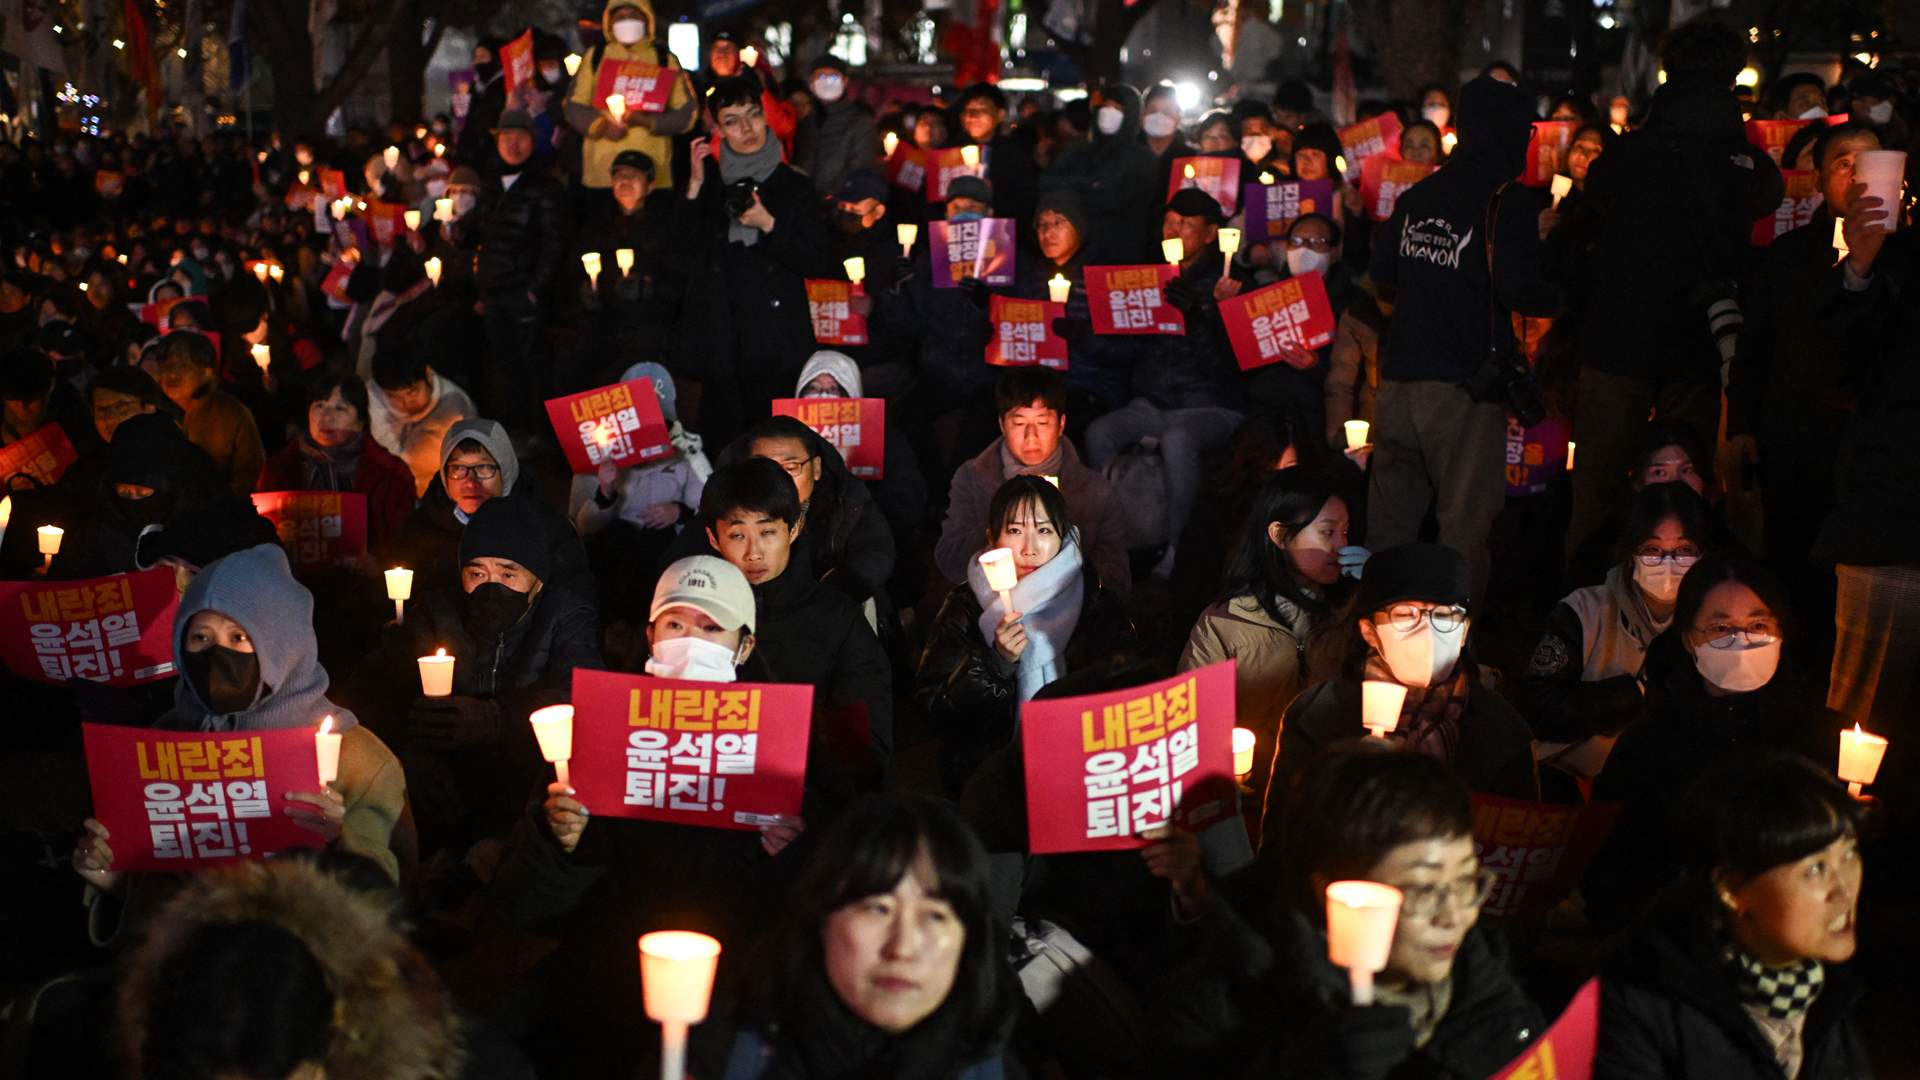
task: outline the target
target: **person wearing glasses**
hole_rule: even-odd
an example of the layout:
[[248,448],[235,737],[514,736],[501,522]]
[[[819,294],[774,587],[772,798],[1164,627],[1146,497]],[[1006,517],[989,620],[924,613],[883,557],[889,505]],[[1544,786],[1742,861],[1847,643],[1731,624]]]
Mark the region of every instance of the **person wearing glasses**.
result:
[[1472,792],[1533,801],[1539,794],[1530,730],[1515,708],[1481,676],[1466,647],[1471,627],[1467,561],[1457,550],[1438,544],[1410,543],[1375,552],[1367,561],[1353,607],[1340,676],[1304,691],[1287,707],[1268,785],[1262,829],[1263,849],[1283,835],[1287,787],[1313,756],[1331,744],[1368,735],[1363,723],[1363,681],[1395,682],[1406,689],[1402,710],[1386,739],[1446,763]]
[[[1497,880],[1475,858],[1469,791],[1454,770],[1425,754],[1366,739],[1319,753],[1277,797],[1287,805],[1287,829],[1267,845],[1278,857],[1264,857],[1200,900],[1199,922],[1217,946],[1174,975],[1168,994],[1159,1050],[1163,1075],[1368,1079],[1409,1076],[1493,1076],[1544,1030],[1542,1015],[1513,974],[1504,940],[1478,917]],[[1376,976],[1376,1004],[1353,1006],[1346,971],[1329,963],[1325,933],[1325,889],[1330,882],[1359,879],[1393,885],[1403,896],[1385,969]]]
[[1676,799],[1707,769],[1738,751],[1769,749],[1796,752],[1827,768],[1835,761],[1842,718],[1798,694],[1785,648],[1794,638],[1781,588],[1765,565],[1748,554],[1728,553],[1700,559],[1682,581],[1670,627],[1649,646],[1642,677],[1647,689],[1643,717],[1626,728],[1593,786],[1594,802],[1623,804],[1616,829],[1589,870],[1583,885],[1589,913],[1599,925],[1626,921],[1671,875],[1664,836]]
[[1622,728],[1639,716],[1643,691],[1640,678],[1648,647],[1672,623],[1679,590],[1687,574],[1711,546],[1709,509],[1688,484],[1674,482],[1649,485],[1636,495],[1622,538],[1622,554],[1602,583],[1575,590],[1557,604],[1523,674],[1511,683],[1512,699],[1534,731],[1541,762],[1588,781],[1597,776]]

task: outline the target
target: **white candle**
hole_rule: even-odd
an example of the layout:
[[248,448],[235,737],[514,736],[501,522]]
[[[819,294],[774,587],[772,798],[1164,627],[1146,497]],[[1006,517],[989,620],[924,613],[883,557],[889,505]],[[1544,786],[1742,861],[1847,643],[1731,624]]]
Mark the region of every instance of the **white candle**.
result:
[[439,648],[434,655],[417,658],[422,685],[422,695],[428,697],[451,697],[455,658],[447,655],[445,648]]
[[635,263],[635,250],[631,248],[621,248],[616,250],[616,264],[623,276],[629,274]]
[[1450,155],[1453,151],[1458,141],[1458,137],[1456,133],[1450,130],[1442,133],[1441,142],[1443,152]]
[[909,257],[913,246],[917,238],[919,225],[913,223],[901,223],[896,226],[896,235],[897,241],[901,246],[903,257]]
[[1197,176],[1197,171],[1195,166],[1190,162],[1184,166],[1183,173],[1185,180],[1194,180]]
[[388,170],[396,168],[399,162],[401,153],[400,148],[396,145],[390,145],[383,153],[384,162]]
[[589,276],[591,285],[597,289],[597,278],[603,267],[601,253],[589,251],[582,254],[580,258],[583,266]]
[[271,358],[270,346],[264,343],[251,345],[250,353],[253,360],[263,373],[267,371]]
[[568,766],[571,754],[574,707],[568,703],[537,709],[531,714],[530,719],[543,758],[555,766],[557,780],[562,785],[570,785]]
[[1396,682],[1380,680],[1365,680],[1362,687],[1363,725],[1373,737],[1383,738],[1397,728],[1407,691],[1406,687]]
[[408,568],[397,566],[384,571],[387,595],[395,603],[396,623],[404,624],[404,604],[410,597],[415,572]]
[[969,145],[961,147],[961,155],[964,165],[971,170],[979,165],[979,148],[975,145]]
[[1831,247],[1837,251],[1843,258],[1850,253],[1850,249],[1846,241],[1844,233],[1844,218],[1835,218]]
[[1252,771],[1254,764],[1254,755],[1257,738],[1252,730],[1236,726],[1232,733],[1232,746],[1235,775],[1244,781]]
[[283,269],[280,264],[274,263],[269,268],[269,273],[272,280],[277,283],[281,281],[283,277]]
[[1064,275],[1057,273],[1048,281],[1049,299],[1056,304],[1064,304],[1068,302],[1071,290],[1071,283]]
[[351,204],[350,200],[343,198],[334,202],[331,207],[331,214],[335,221],[343,221]]
[[1348,969],[1353,1001],[1357,1007],[1374,1004],[1373,976],[1385,968],[1390,952],[1402,897],[1400,890],[1380,883],[1364,881],[1339,881],[1326,886],[1326,912],[1329,958],[1334,965]]
[[1011,591],[1017,583],[1018,575],[1013,560],[1013,554],[1010,548],[995,548],[982,553],[978,558],[990,589],[999,594],[1006,612],[1013,613]]
[[609,94],[606,100],[606,108],[616,123],[621,123],[626,112],[627,103],[623,94]]
[[1358,449],[1366,445],[1370,432],[1370,424],[1367,420],[1354,419],[1345,421],[1343,425],[1348,449]]
[[1041,478],[1048,483],[1055,487],[1057,490],[1060,489],[1060,477],[1056,474],[1042,474]]
[[759,55],[759,51],[756,46],[749,45],[740,49],[740,55],[743,65],[749,69],[756,68]]
[[843,265],[849,281],[856,285],[862,283],[866,274],[864,258],[859,256],[854,256],[844,260]]
[[1886,738],[1862,731],[1857,723],[1851,731],[1843,730],[1840,734],[1840,746],[1837,772],[1840,778],[1847,783],[1850,795],[1859,796],[1864,785],[1874,782],[1888,746]]
[[38,550],[44,557],[43,570],[50,569],[51,558],[59,552],[64,532],[61,527],[50,525],[44,525],[37,528]]
[[337,780],[339,760],[343,735],[333,730],[334,718],[329,714],[316,731],[315,740],[319,782],[323,787]]
[[1563,198],[1573,190],[1573,182],[1571,177],[1561,174],[1556,174],[1551,178],[1550,187],[1553,206],[1557,208]]
[[1275,179],[1272,173],[1268,171],[1262,171],[1259,175],[1258,179],[1261,184],[1265,186],[1270,186],[1275,183]]
[[883,150],[885,155],[890,158],[894,153],[900,140],[897,133],[890,131],[883,134]]
[[1164,238],[1161,245],[1164,258],[1167,263],[1177,266],[1185,259],[1184,241],[1179,237]]
[[643,935],[638,942],[644,1007],[648,1017],[662,1025],[661,1072],[662,1080],[684,1080],[686,1074],[685,1057],[687,1028],[706,1019],[721,945],[717,940],[706,935],[683,931],[658,931]]
[[4,544],[4,537],[10,521],[12,509],[10,495],[0,496],[0,544]]
[[434,200],[434,220],[442,222],[449,222],[453,220],[453,200],[449,198],[439,198]]
[[407,229],[412,232],[417,232],[421,223],[421,212],[416,209],[410,209],[403,212],[403,220]]
[[1223,255],[1230,258],[1239,250],[1242,237],[1242,230],[1234,228],[1220,228],[1217,233],[1219,249]]
[[1335,168],[1337,173],[1343,176],[1347,175],[1347,162],[1343,155],[1336,155],[1335,160]]
[[576,53],[570,53],[563,60],[563,64],[570,78],[576,75],[582,62],[582,58],[580,54]]
[[[268,265],[264,262],[255,262],[253,268],[254,273],[257,279],[263,284],[267,283],[269,276],[269,272]],[[85,283],[82,283],[84,289]]]
[[434,256],[427,259],[424,266],[426,274],[432,284],[437,287],[441,279],[442,263],[440,257]]
[[1567,452],[1565,468],[1570,472],[1574,470],[1575,464],[1575,454],[1576,444],[1573,440],[1569,440],[1567,447]]

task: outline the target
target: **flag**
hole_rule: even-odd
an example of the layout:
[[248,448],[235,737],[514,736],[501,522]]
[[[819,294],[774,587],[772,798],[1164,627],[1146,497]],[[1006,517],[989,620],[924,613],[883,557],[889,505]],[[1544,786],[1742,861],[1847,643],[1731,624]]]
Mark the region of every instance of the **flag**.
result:
[[162,104],[163,93],[157,68],[153,59],[152,46],[142,8],[141,0],[125,0],[126,41],[130,76],[134,82],[145,89],[148,113],[157,116]]

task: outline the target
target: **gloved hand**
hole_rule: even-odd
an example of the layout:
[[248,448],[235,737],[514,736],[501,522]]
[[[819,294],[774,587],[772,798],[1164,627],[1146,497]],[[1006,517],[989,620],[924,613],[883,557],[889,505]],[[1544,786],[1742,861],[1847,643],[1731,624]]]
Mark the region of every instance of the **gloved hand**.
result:
[[1087,318],[1065,316],[1052,320],[1051,331],[1070,346],[1084,346],[1095,336],[1092,321]]
[[969,277],[963,279],[958,283],[958,287],[972,304],[982,312],[989,311],[992,293],[986,283],[976,278]]
[[476,697],[457,695],[446,697],[417,699],[409,714],[408,739],[422,748],[441,751],[496,744],[504,739],[503,715],[496,701]]
[[895,260],[891,277],[890,291],[897,292],[911,281],[914,272],[913,263],[908,258],[900,257]]
[[1330,1035],[1333,1046],[1326,1076],[1340,1080],[1379,1080],[1389,1074],[1410,1056],[1416,1047],[1410,1012],[1406,1007],[1373,1005],[1349,1007],[1335,1017]]
[[1359,581],[1362,577],[1364,566],[1371,554],[1369,550],[1356,544],[1337,549],[1336,556],[1342,574]]
[[1192,314],[1199,308],[1203,298],[1201,293],[1184,276],[1176,276],[1169,281],[1164,290],[1167,303],[1188,316]]

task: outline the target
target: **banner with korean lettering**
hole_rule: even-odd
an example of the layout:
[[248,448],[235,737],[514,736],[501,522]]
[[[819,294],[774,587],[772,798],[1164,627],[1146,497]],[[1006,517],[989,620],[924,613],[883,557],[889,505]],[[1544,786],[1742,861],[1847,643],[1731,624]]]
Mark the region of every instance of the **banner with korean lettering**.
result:
[[1566,152],[1571,143],[1575,129],[1581,125],[1579,121],[1535,121],[1527,152],[1527,165],[1520,179],[1526,186],[1549,187],[1554,176],[1565,172]]
[[507,108],[524,108],[526,103],[516,100],[516,93],[522,89],[531,87],[535,65],[533,32],[530,28],[521,35],[503,44],[498,51],[498,59],[502,73],[504,94],[507,102]]
[[1052,331],[1052,322],[1066,315],[1066,305],[1040,300],[1026,300],[994,294],[990,302],[990,317],[995,331],[985,347],[985,363],[994,366],[1039,366],[1061,371],[1068,369],[1068,348],[1065,341]]
[[1397,155],[1402,128],[1396,113],[1385,111],[1370,118],[1341,129],[1338,134],[1347,167],[1344,174],[1349,179],[1359,176],[1365,162],[1377,155]]
[[192,297],[180,296],[138,305],[137,314],[141,322],[165,333],[167,317],[172,308],[188,301]]
[[878,398],[803,398],[799,399],[777,399],[772,402],[771,415],[794,417],[812,429],[841,454],[850,472],[861,479],[881,479],[884,475],[885,437],[885,400]]
[[1311,351],[1326,346],[1334,337],[1335,321],[1321,275],[1315,271],[1287,278],[1249,293],[1241,294],[1222,302],[1219,309],[1237,362],[1244,372],[1282,361],[1282,347]]
[[1374,156],[1362,162],[1360,187],[1363,205],[1368,216],[1376,222],[1389,219],[1401,194],[1432,173],[1434,166],[1400,161],[1390,156]]
[[606,110],[608,97],[613,94],[623,95],[627,112],[661,113],[667,110],[673,85],[674,74],[671,69],[639,61],[604,58],[600,64],[596,79],[594,104],[597,109]]
[[813,693],[812,686],[684,681],[582,669],[575,670],[573,686],[574,722],[571,779],[579,800],[598,817],[632,818],[729,829],[754,830],[774,815],[797,816],[802,806]]
[[1770,246],[1774,241],[1788,232],[1810,223],[1818,209],[1824,204],[1824,194],[1820,187],[1818,171],[1813,170],[1782,169],[1784,192],[1782,201],[1773,215],[1753,223],[1752,243],[1756,246]]
[[1020,727],[1026,781],[1029,849],[1033,854],[1135,849],[1148,844],[1138,834],[1170,821],[1195,832],[1236,812],[1236,789],[1232,773],[1231,733],[1234,722],[1234,661],[1228,660],[1143,686],[1087,696],[1029,701],[1021,706]]
[[844,281],[828,279],[804,279],[815,340],[820,345],[866,345],[869,339],[866,316],[853,310],[853,299],[865,296],[863,285]]
[[324,491],[255,492],[251,498],[257,512],[272,522],[295,574],[324,568],[349,566],[368,549],[367,499],[363,493]]
[[343,307],[351,305],[351,301],[346,291],[347,283],[353,272],[354,264],[343,259],[336,259],[320,284],[320,291],[331,300]]
[[1754,147],[1767,153],[1777,167],[1783,165],[1783,153],[1786,145],[1800,130],[1813,122],[1812,120],[1792,119],[1777,120],[1746,120],[1744,129],[1747,142]]
[[95,817],[109,830],[114,871],[193,870],[239,859],[258,858],[294,848],[318,848],[325,844],[320,834],[297,823],[285,811],[287,793],[320,791],[313,727],[226,733],[178,732],[84,723],[83,739]]
[[326,168],[320,168],[318,174],[322,192],[329,202],[346,197],[348,193],[344,171]]
[[1555,476],[1565,471],[1570,428],[1565,418],[1551,416],[1530,427],[1523,427],[1510,413],[1507,418],[1507,433],[1505,467],[1506,490],[1509,497],[1525,497],[1545,493]]
[[991,218],[964,222],[933,221],[927,226],[929,231],[932,286],[936,288],[955,288],[964,279],[970,277],[989,285],[1012,285],[1015,279],[1014,220],[1007,218]]
[[49,486],[58,481],[77,459],[77,452],[58,423],[48,422],[26,436],[0,450],[0,495],[7,489],[26,486],[27,477],[37,482],[39,486]]
[[1096,333],[1119,335],[1164,334],[1185,334],[1184,315],[1165,300],[1165,287],[1178,273],[1177,268],[1165,263],[1135,266],[1089,266],[1084,269],[1091,317]]
[[1583,985],[1563,1012],[1536,1042],[1511,1063],[1493,1076],[1492,1080],[1592,1080],[1597,1047],[1601,985],[1597,977]]
[[1472,796],[1474,846],[1482,868],[1492,874],[1496,882],[1482,910],[1489,915],[1506,916],[1550,906],[1570,892],[1613,827],[1620,808],[1616,805],[1565,805],[1543,804],[1477,794]]
[[[987,146],[969,146],[925,152],[926,194],[928,202],[944,202],[947,197],[947,188],[954,178],[969,175],[985,178],[990,161],[990,155]],[[969,155],[975,159],[973,165],[967,162]]]
[[0,581],[0,659],[16,675],[58,685],[76,678],[117,686],[133,686],[174,674],[172,632],[179,594],[172,568],[162,568],[107,577],[69,581]]
[[1307,213],[1331,214],[1332,210],[1332,185],[1329,179],[1313,180],[1283,180],[1268,184],[1255,183],[1244,185],[1244,233],[1248,243],[1265,243],[1285,235],[1294,220]]
[[1197,188],[1214,197],[1227,217],[1233,217],[1240,203],[1241,158],[1236,154],[1224,156],[1203,155],[1177,158],[1172,162],[1166,199],[1170,200],[1180,189]]
[[368,202],[365,214],[366,227],[373,243],[383,247],[391,246],[404,230],[404,216],[408,207],[402,204],[394,203]]
[[919,191],[927,182],[928,160],[925,152],[909,143],[901,142],[885,164],[885,175],[890,184],[911,191]]
[[576,474],[593,474],[604,461],[623,468],[671,456],[674,451],[653,384],[649,379],[640,378],[546,401],[546,409],[572,471]]

